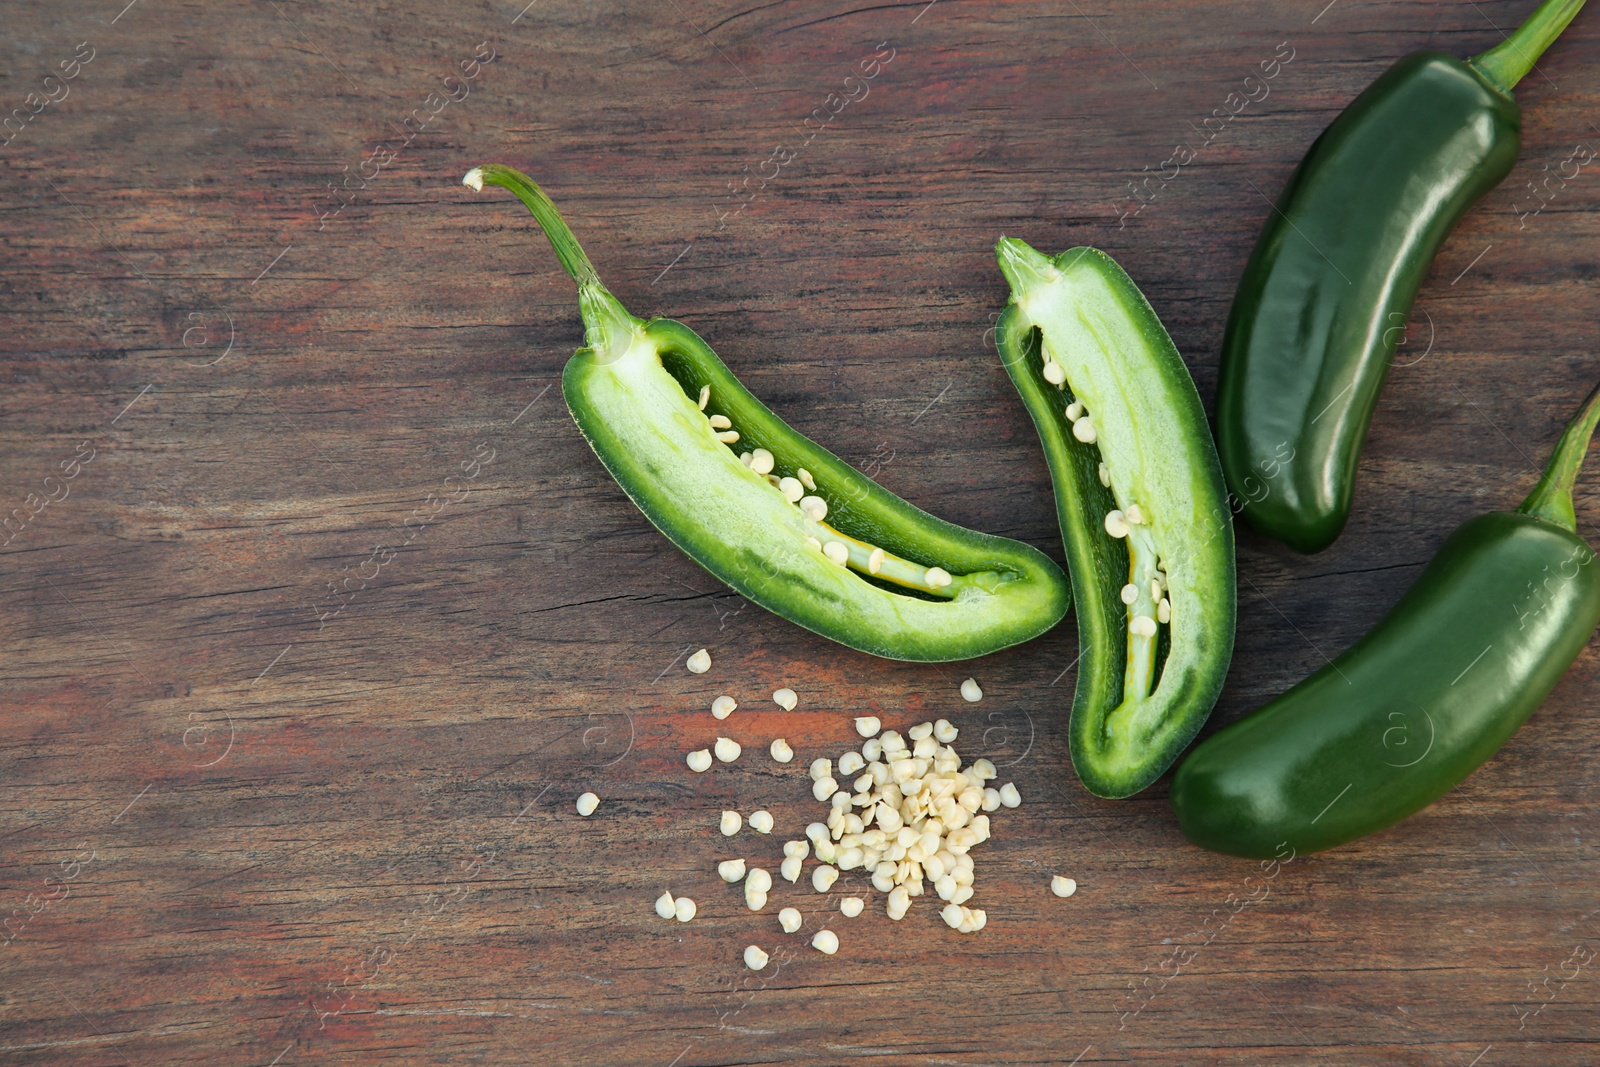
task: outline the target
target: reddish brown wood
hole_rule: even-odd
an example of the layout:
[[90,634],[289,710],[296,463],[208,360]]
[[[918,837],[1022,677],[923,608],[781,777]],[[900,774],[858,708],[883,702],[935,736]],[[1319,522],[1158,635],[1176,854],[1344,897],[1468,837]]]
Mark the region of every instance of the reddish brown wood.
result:
[[[1005,233],[1051,249],[1093,242],[1123,261],[1167,321],[1209,404],[1227,302],[1270,198],[1323,125],[1394,58],[1417,47],[1481,51],[1532,3],[1370,5],[777,2],[387,4],[97,5],[19,0],[7,12],[0,86],[14,108],[85,41],[94,57],[0,153],[3,487],[9,512],[82,447],[89,464],[0,551],[5,659],[0,698],[0,914],[15,917],[0,955],[0,1061],[31,1064],[610,1063],[682,1067],[736,1063],[1585,1065],[1600,1058],[1595,966],[1573,951],[1600,951],[1593,826],[1600,815],[1599,659],[1588,652],[1528,726],[1463,788],[1389,834],[1283,867],[1265,899],[1222,921],[1256,867],[1192,849],[1178,836],[1161,784],[1130,802],[1096,801],[1070,774],[1064,729],[1077,642],[1071,626],[973,665],[897,666],[838,649],[744,603],[666,545],[616,490],[568,422],[555,379],[580,336],[571,286],[519,205],[456,184],[473,163],[522,165],[555,195],[615,292],[636,312],[681,317],[791,422],[930,511],[1059,552],[1046,475],[1031,429],[983,334],[1005,297],[991,247]],[[1393,373],[1367,447],[1355,514],[1337,546],[1308,560],[1243,533],[1238,657],[1216,721],[1231,720],[1322,664],[1377,620],[1457,522],[1525,494],[1568,412],[1592,384],[1600,178],[1585,170],[1535,216],[1525,186],[1599,134],[1600,30],[1586,12],[1517,93],[1527,111],[1523,162],[1451,237],[1419,302],[1410,350],[1427,356]],[[810,935],[832,902],[779,882],[766,914],[751,915],[713,869],[733,849],[770,862],[814,814],[803,766],[851,740],[850,715],[870,707],[895,726],[948,714],[966,752],[1004,762],[1026,799],[982,849],[977,898],[991,922],[973,938],[945,930],[927,899],[893,925],[876,894],[831,960],[777,931],[776,908],[803,901]],[[1119,226],[1129,191],[1286,40],[1295,58],[1145,209]],[[881,41],[896,52],[869,90],[809,144],[802,122]],[[748,746],[736,766],[691,777],[681,757],[716,736],[708,701],[726,690],[743,703],[724,729]],[[403,123],[483,41],[496,57],[402,149]],[[745,210],[718,227],[728,191],[783,143],[799,153]],[[336,216],[326,188],[386,144],[399,154]],[[775,812],[773,839],[716,834],[722,807]],[[476,450],[493,462],[436,516],[428,501]],[[650,908],[663,887],[699,900],[695,923],[663,923]],[[739,962],[752,940],[795,957],[762,980]],[[1577,510],[1593,535],[1600,473],[1586,480]],[[781,771],[762,754],[779,733],[801,754]],[[703,645],[717,662],[703,678],[674,665]],[[803,694],[792,714],[764,697],[782,683]],[[1068,901],[1047,893],[1055,871],[1083,887]],[[571,809],[586,788],[605,799],[588,821]],[[955,692],[970,674],[988,694],[970,707]]]

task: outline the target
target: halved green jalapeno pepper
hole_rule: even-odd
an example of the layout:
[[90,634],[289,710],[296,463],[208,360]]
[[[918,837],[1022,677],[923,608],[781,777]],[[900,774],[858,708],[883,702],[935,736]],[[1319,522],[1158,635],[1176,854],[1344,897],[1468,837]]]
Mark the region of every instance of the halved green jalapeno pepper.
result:
[[1496,752],[1546,696],[1584,647],[1600,619],[1600,568],[1588,543],[1577,534],[1571,490],[1600,413],[1599,388],[1566,429],[1540,482],[1515,513],[1491,513],[1470,520],[1457,529],[1391,612],[1353,648],[1275,700],[1196,746],[1176,774],[1170,798],[1186,836],[1206,848],[1243,857],[1269,857],[1284,842],[1301,854],[1326,849],[1382,829],[1416,812],[1447,792]]
[[918,510],[789,427],[745,389],[698,335],[677,321],[635,318],[607,291],[552,202],[530,178],[508,167],[493,165],[471,170],[464,183],[478,190],[486,183],[508,188],[527,205],[577,285],[587,341],[564,368],[563,390],[570,412],[599,459],[645,516],[685,553],[751,601],[824,636],[867,653],[898,660],[947,661],[980,656],[1035,637],[1058,623],[1070,604],[1070,589],[1063,573],[1047,556],[1020,542],[963,529]]
[[1197,390],[1166,330],[1129,276],[1106,253],[1085,246],[1048,258],[1018,239],[1001,239],[997,259],[1011,287],[1011,300],[995,330],[1000,354],[1039,433],[1051,474],[1077,608],[1081,652],[1069,732],[1074,767],[1087,788],[1105,798],[1126,797],[1146,787],[1172,763],[1204,723],[1221,689],[1233,646],[1236,596],[1233,531],[1220,468]]
[[1224,337],[1216,412],[1217,442],[1228,483],[1251,525],[1303,552],[1321,551],[1337,537],[1348,517],[1359,455],[1386,374],[1404,335],[1414,300],[1438,249],[1464,212],[1508,174],[1519,156],[1520,111],[1510,92],[1583,5],[1583,0],[1547,0],[1508,40],[1467,62],[1439,52],[1417,52],[1400,60],[1359,96],[1315,141],[1267,218],[1238,288]]

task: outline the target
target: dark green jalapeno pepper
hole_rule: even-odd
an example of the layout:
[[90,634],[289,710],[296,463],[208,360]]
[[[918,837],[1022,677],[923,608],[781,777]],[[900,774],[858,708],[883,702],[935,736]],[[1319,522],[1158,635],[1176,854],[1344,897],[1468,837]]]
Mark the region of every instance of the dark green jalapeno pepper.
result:
[[754,603],[833,640],[873,655],[910,661],[948,661],[980,656],[1035,637],[1058,623],[1070,604],[1070,588],[1060,568],[1030,545],[956,527],[910,505],[789,427],[743,387],[710,348],[690,328],[669,319],[636,319],[607,291],[550,199],[530,178],[508,167],[493,165],[472,170],[463,180],[475,190],[488,183],[509,189],[527,205],[577,285],[587,344],[566,363],[562,387],[571,415],[603,464],[646,517],[686,554]]
[[1263,532],[1303,552],[1321,551],[1337,537],[1348,517],[1359,456],[1383,381],[1403,336],[1416,294],[1441,244],[1467,209],[1511,172],[1519,152],[1520,111],[1510,91],[1583,5],[1583,0],[1547,0],[1508,40],[1467,62],[1439,52],[1417,52],[1400,60],[1359,96],[1315,141],[1268,216],[1237,290],[1224,337],[1216,412],[1217,441],[1225,475],[1247,521]]
[[1077,608],[1081,654],[1070,725],[1070,748],[1075,769],[1088,790],[1107,798],[1126,797],[1146,787],[1176,759],[1210,714],[1224,680],[1234,639],[1236,590],[1233,532],[1220,468],[1196,387],[1167,332],[1135,284],[1114,260],[1095,248],[1077,248],[1048,258],[1018,239],[1001,239],[997,259],[1011,287],[1011,301],[995,328],[999,353],[1038,431],[1050,470]]
[[1588,543],[1577,534],[1571,490],[1600,413],[1600,388],[1566,429],[1540,482],[1515,513],[1491,513],[1468,521],[1454,532],[1416,582],[1374,630],[1336,660],[1262,708],[1197,745],[1176,774],[1170,798],[1186,837],[1205,848],[1240,856],[1266,858],[1285,842],[1301,854],[1329,848],[1389,826],[1424,807],[1452,788],[1498,750],[1546,696],[1584,647],[1600,619],[1600,568]]

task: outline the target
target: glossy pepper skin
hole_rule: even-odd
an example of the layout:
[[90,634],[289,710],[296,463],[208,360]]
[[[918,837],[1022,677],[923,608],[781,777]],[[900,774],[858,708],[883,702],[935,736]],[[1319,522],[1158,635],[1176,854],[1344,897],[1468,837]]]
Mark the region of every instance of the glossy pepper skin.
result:
[[1390,613],[1356,645],[1280,697],[1195,747],[1175,776],[1170,798],[1185,836],[1199,846],[1252,859],[1271,857],[1286,843],[1299,854],[1327,849],[1380,830],[1418,811],[1448,791],[1496,752],[1542,701],[1583,649],[1600,620],[1600,568],[1588,543],[1577,534],[1570,491],[1600,412],[1599,389],[1565,432],[1547,471],[1518,512],[1484,514],[1460,526]]
[[[533,181],[509,167],[485,166],[467,174],[467,185],[500,184],[527,204],[578,286],[587,344],[569,360],[562,378],[564,396],[576,424],[608,471],[649,520],[691,558],[754,603],[833,640],[879,657],[915,661],[947,661],[977,657],[1027,640],[1055,626],[1070,605],[1070,588],[1060,568],[1037,550],[1015,541],[963,529],[913,507],[794,430],[750,394],[697,334],[675,320],[637,320],[606,290],[554,206]],[[827,509],[820,521],[808,516],[774,482],[785,478]],[[774,469],[758,474],[739,453],[771,452]],[[836,563],[822,550],[832,542],[848,558]],[[718,433],[737,433],[737,441],[719,441]],[[801,468],[815,485],[802,487]]]
[[[1076,248],[1048,258],[1017,239],[1002,239],[997,256],[1012,289],[1011,302],[996,326],[997,349],[1037,429],[1050,470],[1074,592],[1081,650],[1070,727],[1072,763],[1088,790],[1105,798],[1127,797],[1146,787],[1170,766],[1204,723],[1220,691],[1233,649],[1236,597],[1233,531],[1222,476],[1198,393],[1178,351],[1142,293],[1114,259],[1094,248]],[[1082,440],[1069,411],[1093,426],[1092,441]],[[1159,600],[1150,585],[1153,578],[1163,583]],[[1141,616],[1149,634],[1134,632]],[[1121,595],[1131,585],[1132,603]]]
[[1318,552],[1336,540],[1349,515],[1359,456],[1382,385],[1404,335],[1414,300],[1439,248],[1464,213],[1512,170],[1519,153],[1521,112],[1510,91],[1523,70],[1576,13],[1583,0],[1550,0],[1511,38],[1521,52],[1494,50],[1467,62],[1439,52],[1417,52],[1400,60],[1355,99],[1313,144],[1269,214],[1238,287],[1224,336],[1216,412],[1217,442],[1228,484],[1250,525],[1302,552]]

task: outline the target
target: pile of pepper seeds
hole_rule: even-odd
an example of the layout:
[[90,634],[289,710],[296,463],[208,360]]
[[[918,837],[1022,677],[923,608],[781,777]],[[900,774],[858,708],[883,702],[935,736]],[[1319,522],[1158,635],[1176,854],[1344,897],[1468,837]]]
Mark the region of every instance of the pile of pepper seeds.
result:
[[[790,883],[799,883],[808,857],[818,861],[809,874],[813,890],[828,893],[843,871],[868,870],[873,888],[886,895],[885,913],[896,922],[908,914],[912,900],[930,888],[946,904],[939,914],[950,928],[972,934],[987,925],[986,912],[966,906],[972,897],[975,872],[972,849],[990,838],[989,812],[1021,805],[1016,785],[992,786],[998,772],[990,760],[980,759],[964,769],[953,744],[960,732],[946,719],[912,726],[905,734],[883,729],[878,717],[858,717],[854,726],[865,743],[833,760],[823,756],[810,763],[813,798],[828,805],[827,817],[806,827],[805,838],[785,841],[779,874]],[[769,871],[739,857],[718,862],[717,871],[724,883],[742,883],[747,908],[763,911],[774,883]],[[702,774],[717,762],[732,763],[742,755],[742,745],[721,736],[712,747],[687,754],[689,770]],[[762,834],[770,834],[775,822],[768,811],[755,811],[746,819],[735,811],[723,811],[720,822],[722,835],[734,838],[745,825]],[[698,910],[692,900],[665,892],[654,904],[659,916],[689,922]],[[812,945],[830,956],[840,947],[837,934],[825,928],[814,936]],[[785,906],[777,916],[784,933],[795,933],[803,923],[799,910]],[[768,749],[774,762],[789,763],[795,754],[785,738],[775,738]],[[726,695],[716,697],[711,706],[713,718],[726,721],[738,704]],[[696,675],[710,670],[710,654],[702,649],[689,658],[687,668]],[[746,949],[745,962],[754,969],[763,968],[770,956],[756,944]],[[775,702],[786,711],[797,707],[798,695],[785,687],[772,693]],[[847,918],[861,914],[865,902],[853,895],[840,901],[840,913]],[[967,701],[981,700],[982,690],[970,678],[961,689]],[[1059,896],[1069,895],[1076,884],[1056,876],[1051,889]]]

